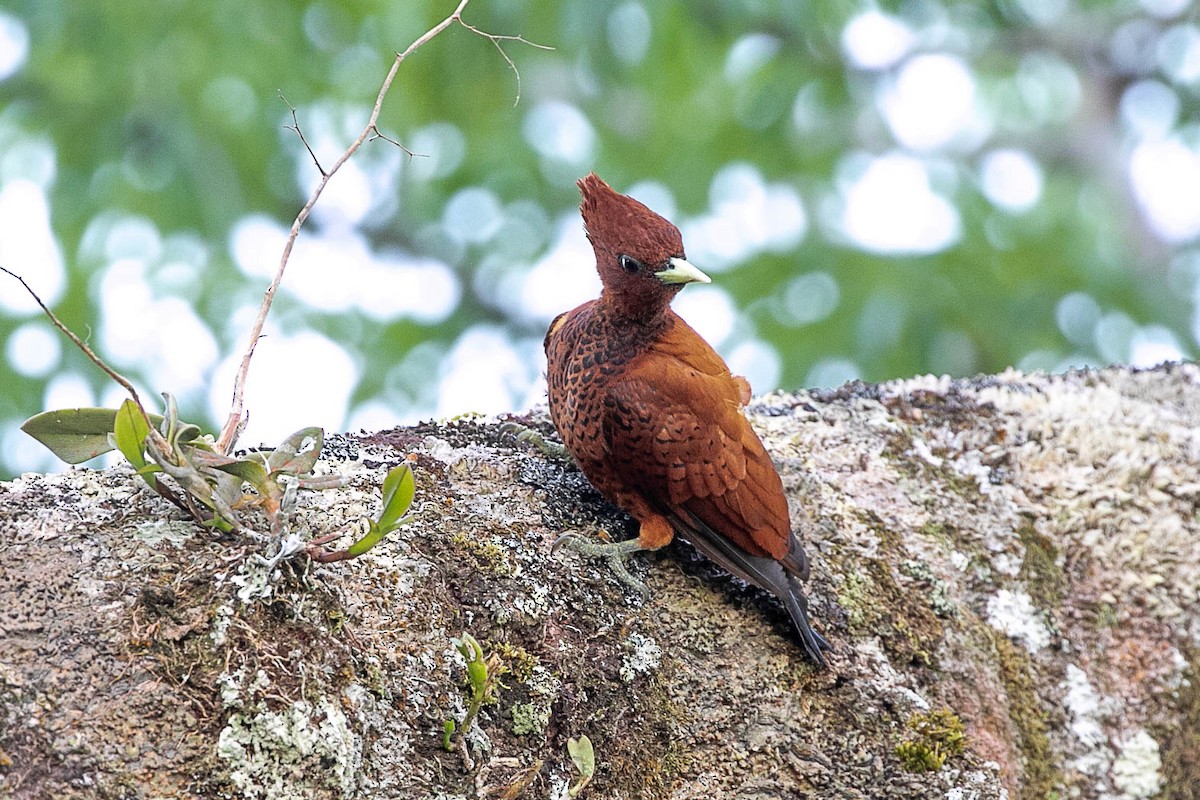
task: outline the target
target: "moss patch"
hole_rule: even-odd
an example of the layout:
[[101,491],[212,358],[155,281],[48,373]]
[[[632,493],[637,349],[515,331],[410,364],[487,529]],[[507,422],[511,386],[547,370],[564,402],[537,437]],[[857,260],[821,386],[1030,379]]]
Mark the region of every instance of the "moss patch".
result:
[[481,568],[489,575],[501,577],[512,576],[513,570],[507,552],[489,537],[484,537],[458,532],[450,535],[450,541],[453,546],[471,555]]
[[1065,582],[1064,574],[1058,563],[1058,551],[1049,538],[1039,533],[1031,522],[1027,520],[1018,527],[1016,532],[1024,548],[1025,552],[1020,569],[1019,576],[1026,583],[1030,597],[1039,608],[1055,609],[1061,604]]
[[1162,732],[1154,738],[1163,743],[1161,772],[1164,782],[1161,800],[1200,800],[1200,652],[1192,652],[1189,667],[1184,676],[1184,683],[1179,692],[1176,716],[1179,725],[1169,733]]
[[1061,776],[1047,734],[1046,716],[1038,701],[1032,663],[1027,653],[1015,645],[1002,633],[988,626],[988,630],[996,650],[1001,679],[1009,702],[1008,714],[1018,732],[1020,752],[1023,758],[1024,773],[1019,796],[1023,800],[1042,800],[1053,795],[1054,787],[1060,782]]
[[896,751],[908,772],[939,771],[949,757],[962,753],[965,748],[966,740],[962,720],[947,707],[929,712],[915,714],[909,720],[907,725],[912,735],[897,746]]

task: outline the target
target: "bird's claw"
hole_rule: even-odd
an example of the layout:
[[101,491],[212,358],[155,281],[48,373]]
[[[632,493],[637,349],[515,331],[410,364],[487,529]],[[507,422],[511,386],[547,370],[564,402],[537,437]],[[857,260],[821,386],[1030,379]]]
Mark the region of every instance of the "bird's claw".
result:
[[556,539],[551,549],[552,554],[564,547],[575,552],[584,557],[605,560],[615,576],[622,584],[640,594],[644,602],[651,595],[648,587],[629,572],[625,559],[634,552],[644,549],[638,543],[637,538],[618,542],[602,542],[580,534],[568,532],[561,535]]
[[550,458],[570,460],[571,456],[563,445],[549,441],[539,432],[522,424],[508,421],[500,426],[500,432],[512,435],[518,442],[531,445]]

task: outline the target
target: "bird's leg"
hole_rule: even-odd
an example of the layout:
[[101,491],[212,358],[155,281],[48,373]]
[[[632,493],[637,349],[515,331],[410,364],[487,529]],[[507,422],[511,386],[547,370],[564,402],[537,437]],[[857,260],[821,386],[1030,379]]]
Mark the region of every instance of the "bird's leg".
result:
[[647,548],[641,545],[639,539],[633,539],[617,542],[604,542],[576,533],[564,533],[557,538],[552,547],[552,554],[562,546],[587,558],[602,558],[607,562],[614,575],[625,585],[640,594],[644,600],[648,598],[650,593],[648,587],[629,572],[625,560],[630,554]]
[[624,561],[630,554],[643,550],[657,550],[670,542],[674,534],[671,526],[667,519],[649,508],[644,501],[635,496],[625,496],[622,505],[628,505],[640,521],[639,536],[635,539],[618,542],[599,542],[589,537],[571,533],[561,535],[553,545],[552,552],[561,546],[566,546],[585,557],[605,559],[616,577],[625,585],[641,594],[644,600],[648,598],[649,591],[645,584],[633,577]]
[[508,422],[501,425],[500,431],[514,435],[517,441],[532,445],[542,452],[546,457],[564,460],[571,460],[571,456],[563,445],[551,442],[535,429],[513,422]]

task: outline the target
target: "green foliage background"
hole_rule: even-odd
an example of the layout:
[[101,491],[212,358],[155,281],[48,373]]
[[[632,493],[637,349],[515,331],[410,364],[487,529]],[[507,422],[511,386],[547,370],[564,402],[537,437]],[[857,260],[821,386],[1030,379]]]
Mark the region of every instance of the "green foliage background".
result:
[[[473,0],[464,16],[480,29],[548,44],[553,52],[504,42],[520,71],[521,85],[491,42],[454,26],[404,62],[379,126],[400,139],[435,122],[453,124],[463,136],[465,155],[453,173],[426,180],[401,167],[395,214],[369,222],[371,242],[448,261],[464,283],[463,299],[453,316],[433,326],[404,320],[389,324],[307,311],[283,293],[276,312],[327,334],[371,365],[355,392],[356,402],[381,392],[383,368],[422,341],[451,341],[474,321],[490,318],[522,337],[542,335],[472,288],[475,269],[504,242],[454,249],[432,234],[450,197],[465,187],[485,186],[507,203],[530,199],[547,213],[540,248],[551,242],[550,221],[577,203],[578,168],[539,157],[522,133],[525,116],[537,102],[556,97],[581,109],[596,130],[595,169],[618,189],[648,178],[669,187],[683,216],[704,211],[713,175],[732,161],[749,162],[766,178],[796,186],[805,204],[810,230],[797,249],[763,255],[718,277],[758,336],[776,345],[782,356],[781,388],[800,387],[819,358],[851,359],[867,381],[923,373],[998,371],[1010,365],[1053,367],[1104,360],[1093,342],[1068,340],[1056,322],[1056,304],[1071,291],[1090,293],[1104,312],[1123,311],[1136,325],[1159,324],[1174,332],[1186,355],[1195,352],[1190,250],[1164,244],[1149,230],[1131,199],[1123,166],[1128,153],[1118,106],[1124,86],[1158,73],[1121,71],[1107,57],[1115,31],[1135,20],[1158,32],[1182,21],[1152,17],[1131,1],[1074,1],[1049,28],[1034,23],[1016,1],[881,3],[916,28],[943,25],[945,41],[914,49],[956,53],[972,66],[980,93],[997,112],[997,128],[981,148],[940,153],[957,174],[950,196],[963,220],[959,243],[931,256],[887,257],[865,253],[830,235],[819,214],[846,152],[885,153],[897,147],[872,100],[877,75],[848,66],[839,41],[847,21],[867,5],[819,0],[709,0],[644,3],[652,31],[646,56],[634,65],[622,59],[607,26],[619,3],[588,0]],[[95,276],[105,265],[83,255],[84,230],[98,216],[114,210],[147,217],[165,234],[193,232],[208,254],[195,306],[205,319],[266,287],[242,276],[229,255],[230,227],[247,213],[264,212],[287,225],[305,199],[295,180],[296,141],[280,94],[301,111],[320,104],[368,110],[394,54],[453,9],[449,0],[332,2],[135,0],[9,0],[6,11],[28,26],[29,62],[0,86],[0,120],[13,130],[52,139],[58,167],[50,198],[53,230],[66,258],[70,288],[55,310],[78,332],[95,325]],[[1023,148],[1039,162],[1046,178],[1040,204],[1020,216],[996,210],[980,192],[977,176],[980,152],[998,146]],[[1082,99],[1071,116],[1037,123],[1010,81],[1025,58],[1044,53],[1072,67]],[[821,268],[837,280],[841,298],[834,313],[814,324],[791,328],[769,312],[769,302],[796,274]],[[757,31],[775,38],[779,49],[745,81],[729,81],[723,69],[735,41]],[[8,374],[0,387],[0,419],[15,422],[40,410],[45,381]],[[1182,103],[1179,125],[1196,130],[1197,87],[1175,86]],[[241,351],[246,330],[214,330],[223,354]],[[798,126],[793,111],[802,90],[813,109],[811,124]],[[104,380],[70,349],[62,366]],[[193,398],[184,415],[212,421],[203,398]],[[26,320],[0,316],[0,339]],[[513,253],[512,269],[526,268],[532,254]],[[391,145],[378,140],[364,147],[363,159]]]

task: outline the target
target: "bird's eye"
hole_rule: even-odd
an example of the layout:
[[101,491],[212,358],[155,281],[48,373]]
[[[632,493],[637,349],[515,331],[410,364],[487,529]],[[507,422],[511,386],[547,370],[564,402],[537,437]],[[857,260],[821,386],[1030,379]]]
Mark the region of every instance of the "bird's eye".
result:
[[627,272],[631,273],[635,273],[642,269],[643,266],[641,262],[627,255],[620,255],[618,258],[619,265]]

